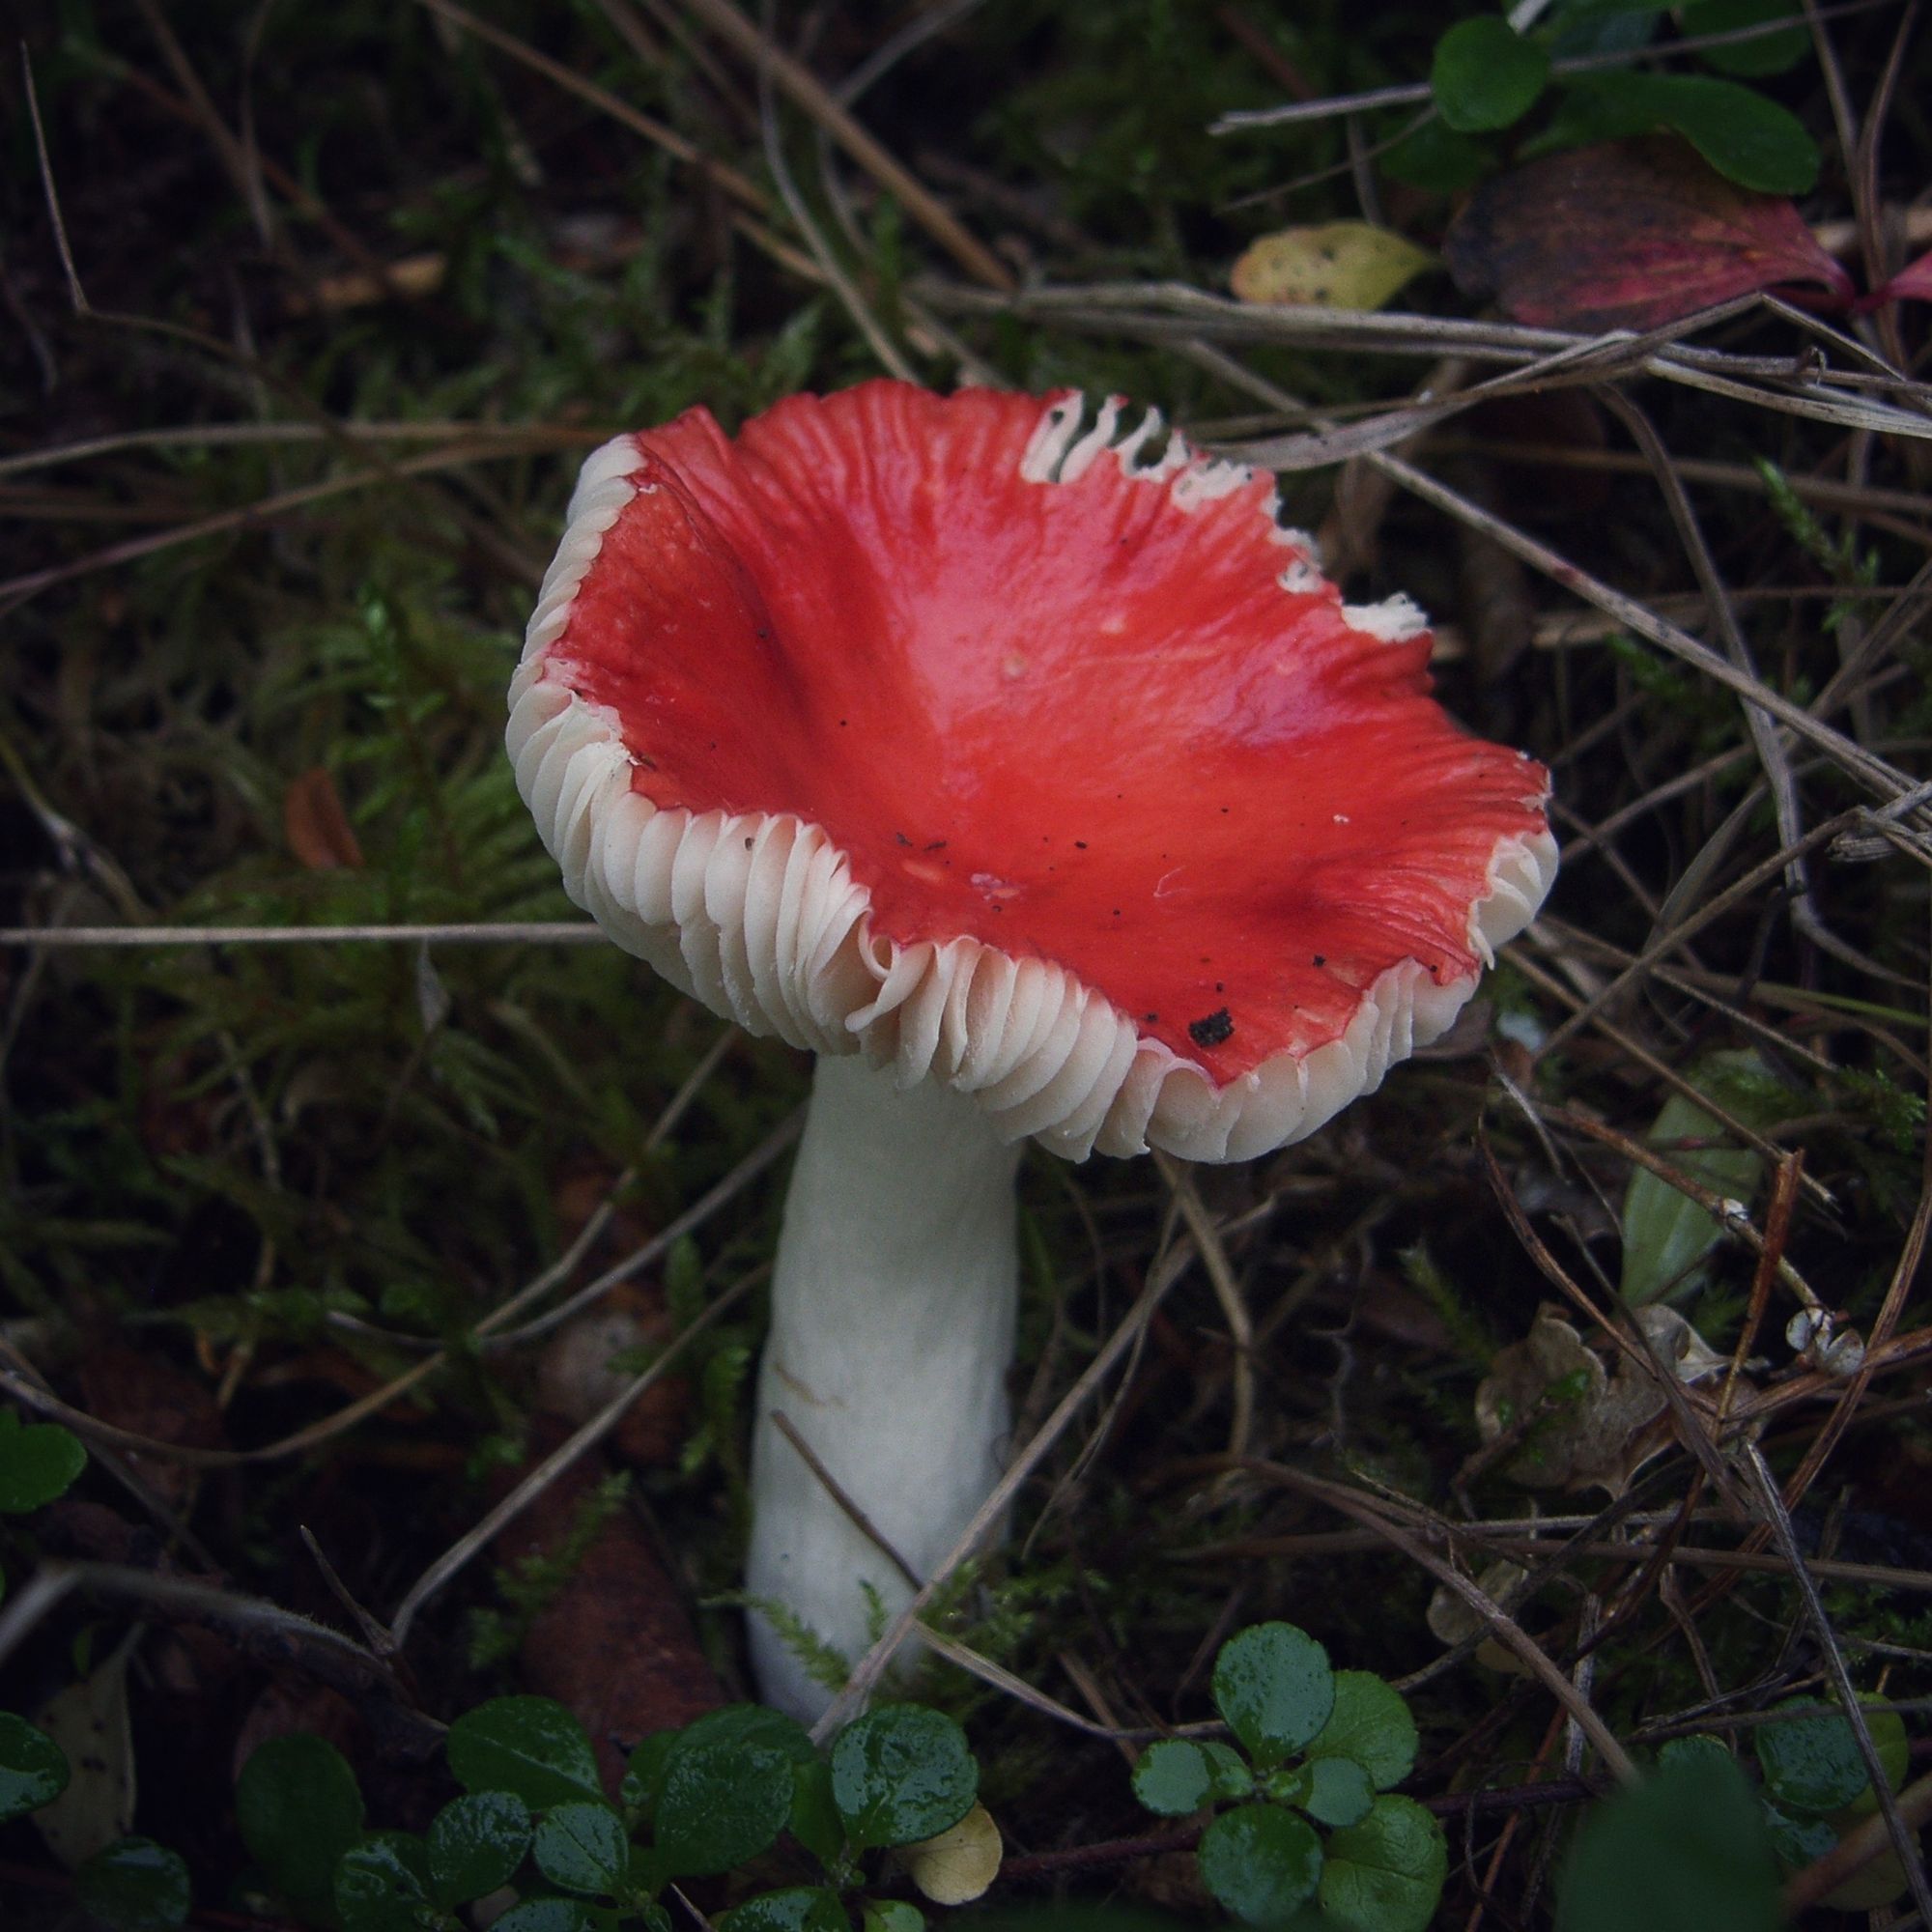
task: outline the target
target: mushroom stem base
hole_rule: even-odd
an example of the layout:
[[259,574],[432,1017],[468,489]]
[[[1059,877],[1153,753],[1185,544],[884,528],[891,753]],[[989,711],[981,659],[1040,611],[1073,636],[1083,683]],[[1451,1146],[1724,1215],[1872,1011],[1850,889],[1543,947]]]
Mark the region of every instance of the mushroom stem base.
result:
[[[875,1595],[891,1613],[911,1597],[905,1575],[828,1491],[772,1418],[782,1412],[846,1495],[913,1574],[923,1579],[953,1545],[1000,1475],[1009,1419],[1006,1378],[1012,1349],[1017,1272],[1014,1179],[1020,1149],[1002,1141],[972,1100],[933,1084],[899,1092],[890,1075],[854,1057],[821,1058],[785,1207],[772,1290],[772,1321],[759,1375],[752,1466],[753,1520],[748,1567],[749,1594],[778,1602],[819,1637],[855,1661],[872,1641]],[[753,1611],[750,1637],[758,1683],[766,1701],[811,1721],[831,1700],[766,1617]]]

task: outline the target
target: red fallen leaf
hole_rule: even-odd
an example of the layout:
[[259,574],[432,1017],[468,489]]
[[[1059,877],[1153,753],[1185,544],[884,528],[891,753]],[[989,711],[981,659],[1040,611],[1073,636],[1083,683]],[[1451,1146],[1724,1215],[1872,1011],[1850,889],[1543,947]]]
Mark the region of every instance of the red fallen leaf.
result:
[[1889,300],[1905,299],[1932,301],[1932,253],[1928,253],[1908,266],[1861,302],[1861,309],[1873,308]]
[[294,856],[307,868],[317,870],[360,868],[364,865],[363,855],[330,774],[325,767],[314,767],[288,783],[283,804],[285,838]]
[[[529,1625],[519,1652],[523,1688],[564,1703],[580,1719],[595,1747],[606,1788],[616,1795],[628,1750],[646,1734],[681,1726],[726,1701],[684,1606],[683,1595],[634,1515],[622,1508],[602,1524],[582,1559]],[[494,1540],[493,1553],[499,1563],[557,1555],[570,1539],[588,1492],[610,1470],[593,1452],[571,1466]],[[565,1426],[554,1417],[538,1416],[531,1431],[531,1460],[539,1460],[561,1442]]]
[[[212,1389],[152,1351],[111,1343],[95,1346],[80,1364],[79,1380],[83,1403],[95,1419],[155,1440],[197,1450],[226,1447],[225,1424]],[[131,1450],[125,1453],[129,1466],[171,1505],[182,1504],[195,1481],[195,1472],[185,1464]]]
[[1846,271],[1821,248],[1791,201],[1742,189],[1710,167],[1688,143],[1673,135],[1645,135],[1552,154],[1482,184],[1452,225],[1443,249],[1450,270],[1466,295],[1495,298],[1512,318],[1527,325],[1586,330],[1651,327],[1750,292],[1794,283],[1822,285],[1834,308],[1848,306],[1854,291]]

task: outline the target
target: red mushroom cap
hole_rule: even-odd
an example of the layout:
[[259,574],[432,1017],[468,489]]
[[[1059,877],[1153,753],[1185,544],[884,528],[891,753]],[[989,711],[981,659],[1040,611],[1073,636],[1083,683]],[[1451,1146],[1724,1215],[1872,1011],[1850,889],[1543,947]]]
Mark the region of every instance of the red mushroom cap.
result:
[[859,1051],[972,1093],[1006,1126],[1075,1155],[1161,1146],[1192,1158],[1241,1158],[1304,1135],[1452,1020],[1497,946],[1531,919],[1555,872],[1542,767],[1463,731],[1429,696],[1429,638],[1412,604],[1348,607],[1312,563],[1308,539],[1278,526],[1269,476],[1194,455],[1177,435],[1148,463],[1158,414],[1122,436],[1117,400],[1087,423],[1079,399],[873,383],[830,397],[793,396],[727,438],[704,410],[607,445],[587,461],[513,685],[509,743],[521,786],[574,895],[625,945],[748,1028],[829,1051]]

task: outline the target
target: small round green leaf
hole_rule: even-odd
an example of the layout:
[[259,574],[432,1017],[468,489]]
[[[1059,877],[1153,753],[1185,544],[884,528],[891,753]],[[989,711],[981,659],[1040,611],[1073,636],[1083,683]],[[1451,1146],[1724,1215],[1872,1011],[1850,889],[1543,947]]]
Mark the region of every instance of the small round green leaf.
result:
[[759,1704],[736,1704],[704,1714],[674,1735],[680,1747],[720,1745],[753,1746],[778,1751],[795,1764],[815,1762],[818,1754],[804,1724],[783,1713]]
[[1262,1795],[1273,1803],[1296,1806],[1302,1805],[1312,1787],[1311,1769],[1303,1763],[1282,1764],[1265,1773],[1257,1783]]
[[620,1797],[628,1814],[639,1825],[647,1825],[654,1812],[668,1759],[680,1737],[677,1731],[668,1730],[645,1737],[631,1752],[620,1787]]
[[840,1858],[845,1845],[845,1829],[833,1795],[831,1768],[824,1759],[816,1756],[809,1763],[792,1766],[793,1794],[788,1822],[790,1833],[829,1870]]
[[1208,1740],[1199,1746],[1208,1763],[1213,1783],[1213,1798],[1230,1802],[1239,1802],[1252,1796],[1255,1782],[1253,1773],[1247,1762],[1234,1747],[1217,1740]]
[[593,1932],[596,1922],[589,1908],[580,1900],[552,1897],[525,1901],[514,1906],[492,1922],[491,1932]]
[[1686,1770],[1692,1775],[1720,1775],[1712,1771],[1717,1759],[1731,1760],[1732,1752],[1719,1738],[1706,1735],[1692,1735],[1665,1742],[1659,1750],[1658,1757],[1660,1771]]
[[365,1811],[355,1773],[342,1754],[319,1736],[293,1733],[264,1741],[249,1756],[237,1778],[237,1818],[243,1843],[276,1890],[303,1917],[327,1916],[333,1904],[336,1861],[361,1836]]
[[1768,1804],[1764,1807],[1774,1851],[1781,1868],[1787,1872],[1796,1871],[1815,1861],[1838,1842],[1838,1832],[1824,1818],[1792,1816]]
[[1540,45],[1517,34],[1498,14],[1464,20],[1449,28],[1436,43],[1430,83],[1438,111],[1451,129],[1464,133],[1489,131],[1513,125],[1534,105],[1550,76],[1548,56]]
[[[1889,1787],[1895,1791],[1905,1782],[1910,1757],[1910,1745],[1903,1719],[1896,1711],[1875,1707],[1879,1701],[1873,1693],[1861,1693],[1860,1702],[1865,1706],[1866,1727]],[[1876,1797],[1868,1783],[1848,1808],[1849,1817],[1855,1818],[1872,1815],[1879,1808]]]
[[1400,1796],[1381,1796],[1359,1823],[1330,1833],[1319,1897],[1323,1914],[1339,1932],[1422,1932],[1433,1920],[1447,1871],[1447,1845],[1439,1822],[1420,1804]]
[[190,1876],[181,1856],[144,1837],[128,1836],[102,1850],[80,1866],[74,1874],[74,1896],[85,1911],[117,1932],[171,1932],[185,1923],[191,1905]]
[[501,1790],[513,1792],[534,1809],[603,1795],[594,1753],[580,1722],[563,1705],[544,1697],[521,1695],[493,1699],[464,1714],[450,1726],[445,1747],[452,1773],[469,1791]]
[[1781,1711],[1813,1710],[1817,1715],[1763,1724],[1757,1728],[1753,1746],[1764,1775],[1767,1795],[1785,1811],[1825,1815],[1851,1804],[1869,1788],[1868,1771],[1850,1725],[1843,1717],[1811,1699],[1793,1699],[1777,1707]]
[[1205,1751],[1191,1741],[1168,1739],[1151,1744],[1136,1762],[1131,1776],[1133,1793],[1146,1809],[1162,1816],[1184,1816],[1203,1806],[1215,1793],[1214,1770]]
[[575,1800],[553,1807],[534,1831],[530,1852],[541,1873],[567,1891],[593,1895],[613,1893],[625,1880],[630,1861],[630,1846],[620,1819],[606,1804]]
[[963,1818],[978,1795],[978,1768],[959,1725],[939,1712],[913,1704],[887,1704],[874,1708],[839,1733],[830,1752],[834,1800],[855,1848],[866,1849],[904,1845],[936,1835]]
[[1348,1758],[1361,1766],[1377,1790],[1384,1790],[1400,1782],[1413,1767],[1418,1744],[1416,1725],[1404,1698],[1395,1689],[1374,1673],[1350,1670],[1335,1673],[1335,1700],[1329,1719],[1307,1747],[1309,1759]]
[[54,1801],[67,1786],[71,1770],[65,1755],[55,1742],[16,1714],[0,1711],[0,1822],[21,1816]]
[[849,1920],[836,1891],[823,1888],[796,1887],[760,1894],[744,1901],[722,1919],[721,1932],[850,1932]]
[[1210,1683],[1213,1702],[1259,1765],[1268,1766],[1300,1749],[1319,1734],[1332,1713],[1335,1695],[1334,1678],[1323,1647],[1304,1632],[1287,1623],[1269,1622],[1239,1632],[1221,1647]]
[[1375,1791],[1368,1772],[1356,1761],[1344,1757],[1326,1757],[1309,1762],[1309,1787],[1299,1805],[1313,1820],[1327,1827],[1344,1828],[1356,1825],[1368,1816],[1375,1802]]
[[[1751,37],[1700,49],[1700,58],[1709,66],[1735,76],[1756,77],[1783,72],[1803,62],[1811,50],[1811,36],[1802,20]],[[1789,0],[1687,0],[1680,20],[1686,39],[1695,39],[1776,21],[1789,21],[1794,11]]]
[[0,1411],[0,1514],[26,1514],[59,1497],[78,1477],[87,1463],[87,1452],[79,1439],[58,1424],[23,1424],[12,1409]]
[[923,1914],[909,1902],[898,1900],[865,1900],[861,1906],[861,1932],[924,1932],[926,1921]]
[[666,1870],[673,1876],[697,1876],[727,1872],[769,1849],[789,1821],[794,1800],[794,1766],[782,1750],[727,1734],[711,1739],[687,1732],[669,1756],[654,1814],[654,1847]]
[[371,1833],[340,1855],[334,1873],[334,1900],[343,1932],[418,1932],[434,1915],[427,1851],[421,1840],[404,1832]]
[[467,1794],[447,1804],[432,1822],[426,1835],[432,1888],[440,1904],[448,1907],[474,1901],[505,1884],[521,1864],[531,1843],[531,1816],[524,1801],[511,1792],[493,1791]]
[[1316,1890],[1323,1866],[1322,1848],[1312,1827],[1302,1817],[1271,1804],[1251,1804],[1223,1813],[1210,1823],[1198,1845],[1199,1872],[1210,1892],[1224,1908],[1247,1924],[1268,1928],[1281,1927]]
[[1766,194],[1792,195],[1807,192],[1816,183],[1821,158],[1817,144],[1795,114],[1752,88],[1712,76],[1630,72],[1616,76],[1618,93],[1628,92],[1632,105],[1684,136],[1714,168],[1738,185]]
[[1435,195],[1458,194],[1470,187],[1490,169],[1492,159],[1486,142],[1451,129],[1437,117],[1432,117],[1380,156],[1380,172],[1394,180]]
[[1587,1812],[1577,1831],[1556,1883],[1555,1932],[1629,1932],[1632,1927],[1695,1926],[1699,1932],[1777,1932],[1786,1922],[1763,1804],[1729,1754],[1699,1753],[1675,1760],[1645,1785],[1613,1796]]

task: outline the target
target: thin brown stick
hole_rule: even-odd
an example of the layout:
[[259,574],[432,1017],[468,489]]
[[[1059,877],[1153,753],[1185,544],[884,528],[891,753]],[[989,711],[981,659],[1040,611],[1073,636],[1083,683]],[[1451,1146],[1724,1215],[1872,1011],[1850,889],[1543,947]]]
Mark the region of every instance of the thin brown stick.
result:
[[1744,1466],[1755,1485],[1771,1531],[1786,1559],[1825,1662],[1827,1675],[1863,1760],[1885,1827],[1903,1868],[1922,1923],[1932,1928],[1932,1888],[1912,1831],[1900,1811],[1845,1660],[1799,1545],[1780,1491],[1757,1445],[1749,1442],[1741,1453]]
[[[1893,1845],[1891,1818],[1881,1812],[1868,1817],[1846,1832],[1832,1849],[1787,1880],[1783,1893],[1784,1913],[1794,1920],[1810,1907],[1817,1905]],[[1913,1781],[1897,1794],[1892,1807],[1896,1818],[1909,1833],[1918,1833],[1932,1818],[1932,1774]],[[1920,1862],[1916,1857],[1906,1860],[1908,1869]]]
[[270,946],[365,943],[407,944],[584,944],[608,941],[608,935],[592,922],[524,922],[267,926],[71,926],[0,927],[0,947],[128,950],[203,946]]
[[507,440],[480,448],[469,446],[429,452],[381,468],[325,479],[298,487],[156,533],[128,540],[95,553],[0,582],[0,604],[10,611],[50,587],[204,538],[262,526],[290,512],[402,477],[412,477],[462,468],[472,463],[504,459],[543,451],[550,445],[546,437],[520,444]]
[[513,1520],[580,1458],[617,1427],[632,1405],[665,1374],[705,1329],[743,1299],[757,1277],[747,1276],[716,1298],[672,1339],[650,1366],[639,1374],[526,1476],[497,1505],[428,1567],[401,1600],[389,1623],[389,1643],[398,1650],[405,1645],[416,1616],[430,1599],[469,1563],[506,1524]]
[[890,1561],[909,1587],[917,1591],[922,1579],[893,1543],[836,1478],[789,1415],[777,1408],[769,1412],[769,1419],[803,1461],[811,1474],[853,1525]]
[[1471,1579],[1377,1509],[1367,1496],[1280,1463],[1250,1459],[1244,1466],[1267,1480],[1310,1497],[1366,1526],[1463,1599],[1497,1638],[1517,1654],[1595,1746],[1605,1766],[1624,1784],[1638,1782],[1638,1773],[1629,1754],[1575,1685],[1525,1632]]
[[1124,1353],[1138,1342],[1152,1315],[1194,1259],[1192,1242],[1184,1238],[1174,1242],[1150,1269],[1144,1289],[1110,1336],[1024,1449],[1014,1459],[941,1562],[865,1657],[813,1729],[814,1740],[824,1741],[865,1701],[933,1598],[954,1571],[972,1556],[1060,1436]]
[[[687,9],[755,65],[768,69],[777,87],[830,132],[835,140],[904,208],[908,217],[926,232],[970,276],[988,289],[1007,292],[1014,286],[1013,274],[949,212],[917,179],[848,113],[807,68],[781,49],[727,0],[686,0]],[[453,0],[423,0],[423,4],[447,7]]]

